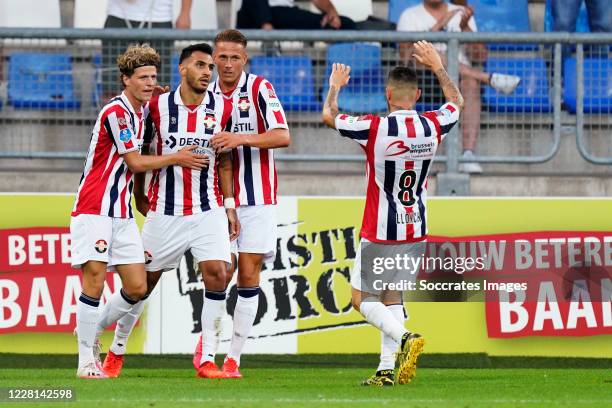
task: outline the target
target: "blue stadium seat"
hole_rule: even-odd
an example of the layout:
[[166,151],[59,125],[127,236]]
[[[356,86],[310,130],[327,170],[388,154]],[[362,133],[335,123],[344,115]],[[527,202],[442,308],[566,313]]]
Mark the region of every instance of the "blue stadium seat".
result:
[[8,87],[8,99],[10,104],[16,108],[47,109],[77,109],[81,106],[74,93],[71,56],[66,54],[30,53],[17,52],[10,55],[9,64]]
[[[472,0],[468,3],[473,6],[475,10],[475,15],[478,31],[483,32],[530,32],[528,5],[528,0]],[[487,45],[489,49],[503,51],[523,51],[534,50],[538,47],[534,44],[495,43]]]
[[[352,113],[368,113],[383,112],[387,110],[387,104],[384,92],[384,81],[381,63],[381,50],[379,46],[365,43],[342,43],[330,45],[327,51],[327,58],[326,79],[331,72],[332,63],[336,62],[349,65],[351,69],[349,85],[342,90],[339,99],[339,107],[341,111]],[[326,97],[328,87],[327,80],[321,96]]]
[[499,93],[489,85],[485,88],[483,100],[489,111],[504,112],[552,112],[552,107],[549,94],[548,72],[546,65],[542,58],[489,58],[486,63],[486,71],[491,73],[495,72],[507,74],[517,75],[521,77],[521,81],[514,93],[507,95]]
[[275,88],[277,94],[285,110],[290,111],[315,111],[320,109],[320,105],[315,93],[315,86],[312,63],[311,59],[306,56],[285,56],[273,57],[257,56],[250,59],[250,71],[254,74],[262,76],[271,82]]
[[[586,113],[612,113],[612,60],[600,59],[584,59],[584,107],[583,111]],[[576,100],[577,91],[576,62],[576,58],[567,58],[564,63],[564,95],[563,99],[566,107],[571,113],[576,113],[577,109]]]
[[389,0],[388,11],[388,19],[390,22],[397,23],[403,11],[408,8],[422,3],[422,0]]
[[[585,33],[590,32],[589,25],[588,15],[585,2],[582,2],[579,13],[576,25],[576,32]],[[546,1],[545,11],[544,28],[546,32],[553,32],[553,22],[551,0]]]

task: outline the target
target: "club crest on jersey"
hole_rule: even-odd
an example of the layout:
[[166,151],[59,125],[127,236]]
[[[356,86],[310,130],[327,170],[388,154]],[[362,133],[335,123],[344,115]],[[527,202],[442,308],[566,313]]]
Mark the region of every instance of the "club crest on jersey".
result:
[[132,134],[131,130],[126,128],[127,129],[122,129],[120,132],[119,139],[123,142],[127,142],[131,140],[133,134]]
[[97,240],[94,246],[95,250],[99,253],[104,253],[107,251],[108,247],[108,245],[106,241],[102,239],[98,240]]
[[215,127],[216,123],[216,118],[211,114],[206,114],[206,115],[203,122],[206,129],[211,129]]
[[249,97],[240,97],[240,98],[237,105],[238,109],[242,112],[245,112],[249,110],[250,106],[250,102],[248,98]]
[[127,126],[127,122],[125,118],[120,117],[119,119],[118,117],[118,124],[121,126],[125,127]]
[[152,254],[148,251],[145,250],[144,252],[145,264],[147,265],[151,263],[153,259]]
[[406,153],[410,151],[410,147],[406,146],[402,140],[396,140],[388,145],[386,150],[387,154],[388,157],[398,156]]

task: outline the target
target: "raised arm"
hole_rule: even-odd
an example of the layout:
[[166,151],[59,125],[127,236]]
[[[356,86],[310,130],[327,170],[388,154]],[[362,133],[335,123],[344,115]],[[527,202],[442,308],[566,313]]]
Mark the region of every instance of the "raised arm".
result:
[[340,89],[348,84],[350,77],[350,67],[343,64],[335,63],[332,66],[332,71],[329,80],[329,88],[325,103],[323,108],[322,117],[323,122],[330,128],[336,129],[335,123],[335,119],[339,112],[338,99]]
[[465,103],[462,95],[458,88],[449,76],[444,67],[440,56],[432,44],[426,41],[420,41],[414,44],[415,52],[414,56],[419,63],[427,67],[436,75],[441,86],[447,102],[455,103],[462,111]]

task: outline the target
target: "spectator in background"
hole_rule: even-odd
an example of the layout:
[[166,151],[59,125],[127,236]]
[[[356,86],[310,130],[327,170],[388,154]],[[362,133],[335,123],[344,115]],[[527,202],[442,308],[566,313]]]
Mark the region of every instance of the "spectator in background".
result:
[[[459,51],[459,62],[460,88],[465,100],[465,108],[463,112],[461,123],[463,146],[463,159],[474,159],[474,152],[480,127],[481,106],[480,89],[481,84],[489,85],[501,93],[508,94],[514,92],[521,79],[517,76],[484,72],[483,69],[471,66],[486,61],[487,51],[485,44],[473,43],[462,45]],[[397,25],[397,31],[420,31],[473,32],[477,31],[473,8],[469,6],[465,7],[447,3],[443,0],[423,0],[422,4],[406,9],[401,15]],[[412,43],[401,43],[400,48],[400,56],[402,63],[415,65],[421,80],[420,88],[425,92],[424,102],[438,106],[442,104],[444,98],[433,88],[434,78],[430,71],[421,69],[413,58],[414,51]],[[460,171],[468,173],[482,173],[482,168],[477,162],[470,161],[460,164]],[[442,56],[445,64],[445,58],[447,47],[445,43],[438,43],[434,46]]]
[[340,16],[330,0],[312,0],[313,4],[324,14],[319,14],[308,11],[295,6],[294,0],[243,0],[242,6],[238,12],[237,17],[237,28],[242,29],[322,29],[355,29],[355,25],[354,21],[346,17]]
[[[575,32],[580,9],[583,0],[552,0],[551,7],[553,22],[553,31],[558,31]],[[588,15],[589,29],[592,32],[612,32],[612,2],[609,0],[585,0]],[[590,57],[607,56],[608,50],[608,46],[596,45],[590,45],[586,44],[584,50]],[[571,57],[572,47],[568,45],[563,45],[563,58]]]
[[[553,31],[561,31],[574,32],[576,29],[576,25],[582,0],[554,0],[551,2],[553,22]],[[591,32],[612,32],[612,2],[609,0],[584,0],[586,4],[588,14],[589,28]]]
[[[173,0],[108,0],[107,17],[104,27],[109,28],[150,29],[173,28]],[[151,41],[150,45],[161,55],[161,67],[158,71],[158,83],[170,86],[172,67],[171,61],[173,41]],[[123,53],[128,46],[135,41],[125,40],[104,40],[102,46],[102,64],[103,68],[115,67],[117,56]],[[103,101],[105,104],[108,98],[120,93],[119,85],[114,69],[104,69],[102,77],[103,85]],[[174,26],[178,29],[188,29],[192,26],[190,16],[192,0],[181,0],[181,9]]]

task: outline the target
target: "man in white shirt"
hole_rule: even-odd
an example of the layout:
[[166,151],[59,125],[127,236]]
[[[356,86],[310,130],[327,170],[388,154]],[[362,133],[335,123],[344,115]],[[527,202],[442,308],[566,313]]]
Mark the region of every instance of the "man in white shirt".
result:
[[[472,67],[472,63],[481,63],[485,61],[487,52],[485,44],[469,43],[460,47],[459,54],[460,87],[465,100],[465,107],[461,125],[463,145],[463,157],[469,159],[474,157],[473,153],[480,128],[481,103],[480,96],[480,88],[481,84],[489,85],[501,93],[508,94],[513,93],[521,80],[518,76],[484,72],[481,68]],[[423,32],[421,31],[472,32],[477,31],[473,8],[450,4],[442,0],[423,0],[422,4],[406,9],[401,15],[397,25],[397,31]],[[434,78],[424,70],[418,74],[423,81],[421,87],[426,93],[424,100],[428,103],[439,104],[443,95],[437,95],[433,86]],[[409,64],[417,64],[413,59],[413,43],[401,43],[400,48],[400,55],[402,62]],[[468,173],[481,173],[483,168],[476,162],[465,162],[460,165],[460,171]],[[447,48],[446,43],[438,43],[433,45],[444,58]]]
[[[173,28],[173,8],[174,0],[108,0],[107,11],[107,17],[104,28],[119,28],[142,29]],[[161,56],[161,66],[158,72],[158,83],[165,85],[171,82],[171,57],[173,41],[151,41],[151,45]],[[114,66],[116,58],[134,41],[124,40],[104,40],[103,44],[102,57],[102,68],[108,68]],[[191,25],[190,11],[193,0],[181,0],[181,8],[174,25],[176,29],[189,29]],[[105,104],[107,95],[113,95],[117,94],[115,74],[113,70],[103,70],[102,80],[103,86],[103,99]]]
[[237,28],[272,29],[355,29],[355,22],[347,17],[340,16],[330,0],[312,0],[312,2],[323,14],[318,14],[300,8],[296,6],[294,0],[243,0],[242,6],[237,15]]

